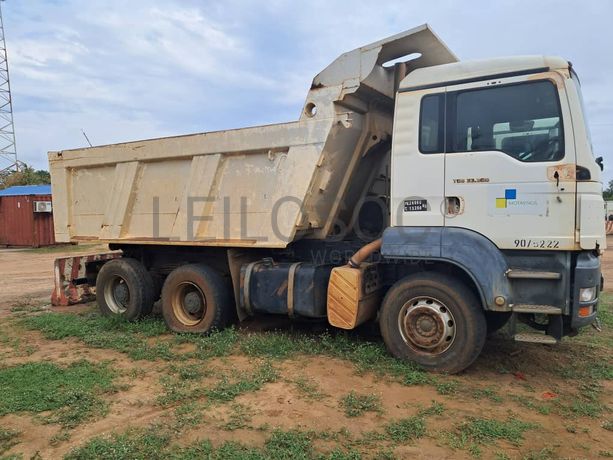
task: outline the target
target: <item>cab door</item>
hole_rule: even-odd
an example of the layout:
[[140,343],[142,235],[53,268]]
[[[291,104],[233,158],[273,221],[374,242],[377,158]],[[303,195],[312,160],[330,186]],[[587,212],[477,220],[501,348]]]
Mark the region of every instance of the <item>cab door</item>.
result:
[[445,87],[402,92],[397,93],[392,143],[391,218],[391,226],[418,227],[443,227],[445,219],[441,209],[444,198],[445,176],[444,139]]
[[541,74],[475,82],[447,87],[446,118],[445,179],[444,190],[445,198],[444,225],[448,227],[460,227],[473,230],[487,237],[502,249],[567,250],[575,248],[575,200],[576,194],[574,145],[570,114],[562,76],[554,71]]

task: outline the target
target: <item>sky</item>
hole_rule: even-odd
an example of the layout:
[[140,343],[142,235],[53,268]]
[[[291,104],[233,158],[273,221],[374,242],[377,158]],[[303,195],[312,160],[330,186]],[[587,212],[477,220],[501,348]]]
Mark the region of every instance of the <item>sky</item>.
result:
[[605,181],[613,179],[613,0],[468,1],[432,0],[373,1],[297,0],[238,1],[170,0],[8,0],[2,4],[10,72],[18,158],[36,168],[47,169],[46,152],[87,146],[82,129],[94,145],[297,120],[313,77],[341,53],[427,22],[461,60],[528,54],[559,55],[572,62],[581,79],[595,154],[605,158]]

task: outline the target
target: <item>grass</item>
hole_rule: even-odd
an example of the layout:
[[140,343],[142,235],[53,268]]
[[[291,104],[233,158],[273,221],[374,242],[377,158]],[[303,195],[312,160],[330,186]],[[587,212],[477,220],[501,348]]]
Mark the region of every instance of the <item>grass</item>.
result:
[[104,458],[110,460],[187,460],[197,458],[216,460],[355,460],[362,458],[358,452],[350,450],[336,449],[324,454],[315,453],[311,434],[296,430],[274,430],[266,440],[262,448],[248,447],[233,441],[225,442],[215,449],[209,440],[202,440],[184,447],[171,444],[171,436],[160,426],[153,426],[143,430],[130,430],[124,433],[93,438],[81,446],[70,451],[66,456],[65,460],[84,460]]
[[[55,340],[78,338],[88,347],[112,349],[126,354],[134,360],[180,360],[189,358],[206,359],[240,353],[253,357],[273,359],[286,359],[301,355],[314,356],[328,356],[352,362],[359,373],[371,372],[380,376],[389,376],[404,384],[409,385],[432,383],[434,378],[414,364],[396,359],[389,355],[382,343],[364,341],[341,332],[333,334],[326,332],[319,334],[303,334],[280,331],[251,334],[241,334],[233,327],[207,335],[174,335],[173,342],[177,344],[191,343],[197,348],[193,353],[181,353],[174,351],[169,341],[159,341],[160,337],[168,334],[164,324],[159,318],[149,318],[136,322],[127,322],[122,318],[102,316],[96,313],[80,315],[49,312],[17,319],[17,324],[27,329],[41,331],[45,338]],[[152,338],[159,339],[152,342]]]
[[232,379],[227,376],[223,376],[219,382],[214,386],[205,390],[204,393],[210,401],[217,402],[227,402],[231,401],[241,394],[255,391],[261,389],[266,383],[275,382],[278,378],[278,372],[268,360],[262,364],[252,373],[240,373],[236,378]]
[[148,318],[135,322],[129,322],[120,317],[108,317],[93,313],[81,315],[54,313],[44,313],[19,319],[18,324],[28,329],[41,331],[45,338],[53,340],[59,340],[69,338],[78,338],[88,347],[110,349],[125,353],[131,358],[137,360],[153,360],[158,359],[171,360],[177,358],[176,354],[172,353],[169,343],[164,342],[150,343],[149,338],[168,334],[164,323],[158,318]]
[[347,417],[357,417],[369,412],[375,412],[381,414],[383,410],[380,397],[374,394],[359,394],[352,390],[350,393],[342,397],[339,402],[340,407],[343,408],[344,412]]
[[0,415],[24,412],[39,413],[52,410],[52,414],[47,420],[53,423],[59,423],[65,427],[72,428],[84,421],[106,412],[106,404],[101,397],[102,393],[114,391],[113,378],[114,374],[108,365],[96,364],[83,360],[64,367],[48,362],[31,362],[0,369]]
[[19,443],[20,432],[12,429],[0,428],[0,455],[4,453]]
[[402,443],[410,441],[424,436],[426,432],[426,423],[423,416],[418,415],[412,417],[404,418],[390,423],[385,426],[385,430],[388,436],[395,442]]
[[467,448],[474,456],[480,456],[480,445],[487,444],[491,444],[498,440],[505,440],[514,445],[519,446],[523,439],[523,434],[528,430],[533,429],[538,427],[538,425],[511,418],[504,421],[493,419],[479,418],[469,417],[468,420],[460,424],[457,428],[455,433],[451,435],[450,441],[451,447]]
[[493,402],[497,403],[501,403],[504,399],[492,388],[487,387],[485,388],[481,388],[473,390],[473,397],[476,399],[487,399]]
[[449,381],[442,381],[435,384],[436,389],[439,394],[444,395],[453,395],[457,393],[460,386],[460,382],[456,380],[451,380]]
[[433,400],[430,407],[421,409],[420,410],[418,414],[419,415],[423,417],[431,416],[435,415],[439,416],[443,414],[445,409],[443,404]]
[[228,421],[222,425],[222,429],[229,431],[233,431],[238,429],[247,428],[252,418],[251,414],[248,407],[242,404],[234,403],[231,406],[231,410]]
[[[454,403],[448,414],[440,402],[433,401],[430,406],[413,409],[406,405],[412,416],[396,420],[380,419],[379,429],[358,434],[339,430],[328,433],[324,431],[274,430],[275,422],[252,427],[252,411],[245,401],[257,399],[259,393],[244,400],[238,396],[260,390],[268,383],[282,380],[292,385],[292,393],[313,403],[329,405],[335,403],[303,369],[298,376],[282,375],[278,361],[293,359],[301,363],[310,356],[323,356],[347,361],[353,364],[357,373],[371,373],[388,383],[395,382],[407,385],[432,384],[439,395],[451,397],[459,393],[458,404],[479,405],[486,411],[495,404],[503,402],[521,413],[529,409],[544,415],[556,414],[581,425],[577,417],[604,417],[589,421],[592,430],[605,434],[612,428],[607,406],[602,402],[603,380],[613,379],[613,366],[604,357],[610,348],[604,347],[612,335],[607,329],[600,335],[590,330],[562,343],[560,352],[551,351],[552,360],[527,365],[516,355],[504,356],[503,363],[509,373],[519,369],[527,375],[527,382],[517,382],[533,396],[508,394],[498,387],[476,380],[469,375],[449,377],[432,375],[411,364],[392,358],[381,344],[345,332],[303,333],[299,331],[280,331],[245,333],[233,327],[204,336],[169,334],[161,320],[154,318],[129,324],[120,319],[102,317],[96,313],[81,315],[53,313],[44,313],[13,319],[11,325],[17,323],[28,329],[39,330],[49,339],[76,338],[87,346],[113,349],[137,360],[163,360],[156,368],[166,374],[160,381],[164,390],[157,402],[168,407],[168,422],[154,430],[140,430],[92,439],[70,453],[71,458],[115,458],[306,459],[360,459],[360,452],[368,458],[394,458],[394,446],[412,442],[427,435],[440,442],[441,438],[427,417],[436,416],[438,421],[450,422],[452,417],[464,416]],[[455,426],[446,439],[451,447],[464,449],[476,457],[481,454],[505,458],[496,445],[501,440],[520,446],[527,430],[537,427],[516,417],[507,419],[469,418]],[[173,444],[183,430],[202,427],[206,408],[212,405],[223,406],[224,419],[213,421],[217,430],[251,430],[250,435],[266,441],[256,448],[233,442],[212,445],[206,440],[180,447]],[[340,410],[350,417],[377,417],[381,410],[381,400],[376,395],[360,394],[349,387],[338,401]],[[544,377],[547,388],[558,395],[555,399],[541,401],[536,390],[539,377]],[[246,370],[228,369],[235,360],[225,360],[229,356],[247,356],[253,367]],[[610,328],[610,304],[602,303],[603,326]],[[545,458],[538,451],[525,458]],[[134,369],[134,378],[145,377]],[[61,410],[55,408],[52,415],[57,417]],[[569,381],[570,385],[559,383],[563,379]],[[539,351],[538,356],[549,356]]]
[[305,376],[299,376],[293,380],[294,385],[301,395],[307,399],[312,400],[323,400],[326,396],[320,389],[317,383],[312,379]]

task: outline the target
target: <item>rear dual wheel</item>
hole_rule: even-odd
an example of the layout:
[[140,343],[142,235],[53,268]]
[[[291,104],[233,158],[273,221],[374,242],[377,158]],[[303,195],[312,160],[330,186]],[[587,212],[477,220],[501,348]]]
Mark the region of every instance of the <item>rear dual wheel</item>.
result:
[[164,320],[171,331],[182,333],[207,333],[214,329],[221,329],[228,325],[232,317],[233,307],[230,283],[215,271],[204,264],[187,264],[179,267],[168,275],[162,289],[162,309]]
[[128,320],[135,320],[151,313],[155,300],[155,291],[154,282],[149,272],[138,260],[129,258],[120,258],[111,260],[103,265],[96,278],[96,298],[101,313],[106,316],[118,315],[124,317]]
[[456,373],[465,369],[477,358],[484,344],[487,331],[486,321],[481,307],[474,294],[456,279],[437,273],[423,273],[410,276],[399,281],[388,291],[381,308],[380,325],[382,336],[389,351],[396,357],[416,362],[429,370],[448,373]]

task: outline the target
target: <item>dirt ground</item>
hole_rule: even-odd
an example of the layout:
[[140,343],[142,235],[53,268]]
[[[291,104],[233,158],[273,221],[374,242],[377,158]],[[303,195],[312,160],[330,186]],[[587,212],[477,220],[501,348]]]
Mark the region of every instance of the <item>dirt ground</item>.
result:
[[53,265],[55,258],[107,251],[106,246],[86,245],[88,246],[64,246],[36,249],[0,249],[0,309],[12,306],[16,303],[27,299],[39,302],[50,299],[53,286]]
[[[411,385],[371,372],[357,372],[354,363],[338,357],[293,355],[271,361],[280,377],[222,403],[213,403],[203,396],[224,375],[251,372],[262,360],[239,352],[203,361],[189,359],[180,365],[202,369],[202,376],[195,382],[177,382],[173,391],[192,391],[189,398],[161,404],[161,395],[169,396],[169,378],[173,361],[158,359],[136,359],[121,351],[84,343],[83,339],[66,337],[53,340],[37,330],[23,329],[18,321],[26,315],[40,315],[51,293],[53,281],[53,262],[56,257],[81,254],[78,247],[46,251],[20,250],[0,250],[0,306],[4,339],[0,344],[0,368],[35,362],[50,362],[65,365],[83,359],[96,363],[111,362],[117,377],[118,390],[105,396],[109,409],[107,414],[84,422],[67,430],[45,419],[50,414],[21,411],[0,416],[0,428],[19,432],[14,445],[8,447],[3,454],[21,455],[25,458],[60,458],[93,438],[158,424],[174,427],[173,442],[183,446],[207,438],[217,447],[225,441],[237,441],[255,448],[264,448],[271,431],[277,428],[299,430],[309,433],[317,450],[324,453],[338,447],[354,447],[366,458],[456,459],[477,457],[497,459],[602,458],[613,456],[613,382],[608,378],[594,377],[597,409],[591,410],[592,400],[583,398],[583,374],[577,374],[581,360],[588,358],[611,368],[610,334],[605,341],[591,329],[575,338],[567,338],[554,347],[532,344],[517,344],[498,336],[489,339],[481,356],[468,370],[457,376],[437,376],[434,382]],[[462,446],[459,426],[483,418],[505,421],[511,418],[530,424],[520,441],[511,441],[503,436],[481,442],[477,437]],[[426,416],[426,434],[406,442],[391,441],[375,434],[392,422],[418,414],[434,402],[443,406],[444,411]],[[338,403],[351,391],[376,396],[380,409],[355,417],[348,417]],[[192,343],[175,344],[171,334],[164,334],[147,339],[152,347],[171,343],[174,352],[189,353],[197,350]],[[603,259],[606,292],[613,292],[613,237]],[[201,410],[201,417],[195,422],[181,424],[179,415],[185,407]],[[94,309],[92,305],[69,307],[70,312],[83,313]],[[102,249],[87,247],[84,254]],[[242,422],[232,425],[238,413]]]

